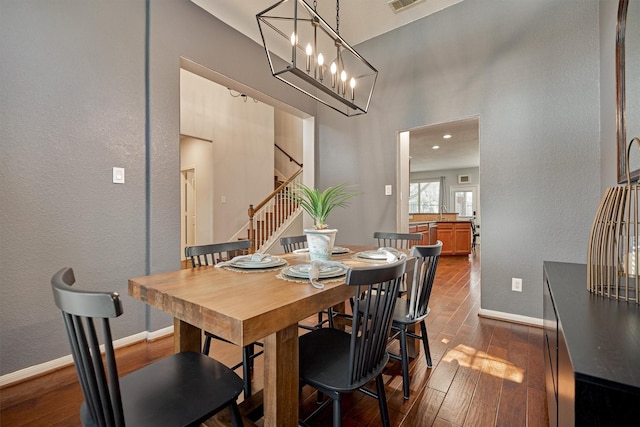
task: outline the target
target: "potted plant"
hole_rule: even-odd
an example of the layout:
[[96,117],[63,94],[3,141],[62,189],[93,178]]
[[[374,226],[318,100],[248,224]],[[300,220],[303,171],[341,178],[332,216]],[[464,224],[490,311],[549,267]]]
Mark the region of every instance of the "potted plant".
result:
[[313,228],[303,230],[307,236],[309,252],[311,259],[326,260],[330,258],[337,231],[336,229],[329,229],[326,223],[326,218],[335,208],[348,206],[348,200],[359,194],[351,191],[349,186],[345,184],[340,184],[329,187],[322,192],[315,188],[311,188],[305,185],[300,183],[293,194],[293,199],[310,215],[314,222]]

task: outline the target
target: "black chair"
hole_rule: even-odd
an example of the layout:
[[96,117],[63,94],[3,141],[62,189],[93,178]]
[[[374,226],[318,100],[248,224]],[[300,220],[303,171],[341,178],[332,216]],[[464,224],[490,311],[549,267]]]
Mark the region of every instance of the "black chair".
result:
[[[230,260],[237,256],[243,255],[247,255],[251,244],[250,240],[239,240],[230,242],[217,243],[206,245],[185,247],[185,254],[186,258],[190,259],[193,268],[202,266],[213,265],[225,261]],[[251,374],[254,359],[263,354],[263,351],[255,352],[255,346],[264,347],[259,341],[243,346],[243,360],[230,368],[234,370],[242,366],[243,370],[244,388],[244,395],[245,399],[252,395]],[[205,330],[205,341],[203,347],[203,353],[209,356],[212,340],[215,339],[226,342],[230,342],[229,341]]]
[[290,253],[294,251],[294,250],[303,249],[307,248],[307,240],[306,235],[299,235],[295,236],[282,237],[280,240],[280,243],[285,253]]
[[[382,372],[389,358],[386,347],[391,327],[393,312],[399,285],[404,274],[406,258],[395,263],[372,267],[348,269],[346,277],[346,285],[354,287],[354,308],[350,333],[332,328],[321,328],[299,337],[299,372],[301,385],[307,384],[317,389],[319,394],[328,395],[328,399],[308,417],[302,423],[307,422],[333,402],[333,426],[340,426],[342,417],[341,410],[341,394],[357,390],[378,399],[383,425],[390,426]],[[377,393],[364,387],[371,379],[375,379]]]
[[[63,268],[52,277],[51,284],[56,305],[62,312],[79,380],[85,399],[80,408],[81,423],[85,426],[147,426],[197,426],[226,407],[230,409],[233,426],[243,426],[236,400],[243,388],[243,383],[238,375],[218,361],[199,353],[185,352],[172,355],[122,377],[118,377],[109,319],[118,317],[124,312],[118,292],[100,292],[79,290],[70,287],[76,282],[72,268]],[[105,347],[106,373],[102,358],[95,323],[101,324],[102,338]]]
[[[389,247],[399,249],[409,249],[413,246],[421,243],[423,237],[421,233],[407,233],[385,232],[374,232],[373,236],[377,241],[379,247]],[[406,285],[404,280],[400,287],[398,296],[401,296],[406,290]]]
[[406,233],[384,232],[374,232],[373,236],[377,241],[379,247],[390,247],[398,249],[410,249],[412,246],[420,244],[423,237],[421,233]]
[[[390,339],[400,339],[400,355],[390,353],[390,357],[401,361],[402,365],[404,399],[408,399],[410,394],[410,386],[408,364],[407,337],[417,338],[422,341],[428,368],[432,366],[425,320],[429,313],[428,305],[442,248],[442,242],[438,241],[436,245],[424,246],[414,246],[411,250],[410,255],[416,258],[416,262],[413,275],[412,285],[408,291],[406,298],[398,298],[395,307],[392,326],[393,335]],[[408,326],[420,324],[421,336],[407,330]]]
[[[306,235],[299,235],[297,236],[293,236],[283,237],[280,239],[280,243],[285,253],[290,253],[295,250],[307,248],[307,240]],[[334,315],[333,310],[331,307],[318,313],[318,320],[316,324],[310,326],[299,324],[299,328],[307,330],[314,330],[322,327],[326,323],[328,323],[329,327],[333,327],[333,321]],[[326,320],[324,317],[325,313],[327,316]]]
[[477,238],[481,235],[480,234],[478,230],[479,227],[478,227],[475,222],[475,211],[474,213],[474,217],[470,220],[471,224],[472,234],[472,252],[475,252],[477,242]]
[[185,248],[185,257],[191,261],[193,268],[201,266],[215,265],[219,262],[229,260],[240,255],[247,255],[251,246],[251,240],[240,240],[236,241],[196,246],[189,246]]

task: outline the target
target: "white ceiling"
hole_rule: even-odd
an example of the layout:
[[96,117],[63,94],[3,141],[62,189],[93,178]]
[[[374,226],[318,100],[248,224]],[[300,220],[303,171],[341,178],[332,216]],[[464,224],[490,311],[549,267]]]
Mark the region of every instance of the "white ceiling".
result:
[[[352,46],[439,11],[454,4],[463,0],[422,0],[395,14],[388,4],[389,0],[343,0],[339,3],[340,11],[340,35]],[[191,0],[196,4],[232,27],[259,43],[261,40],[256,19],[256,15],[277,2],[276,0]],[[336,0],[318,0],[316,10],[327,22],[335,28],[336,20]],[[306,0],[308,4],[313,5],[313,0]]]
[[[475,167],[479,166],[478,119],[468,119],[410,130],[411,171],[428,171]],[[340,9],[340,33],[347,42],[357,48],[357,44],[442,10],[464,0],[421,0],[395,14],[388,4],[390,0],[343,0],[339,3]],[[256,19],[256,15],[277,2],[277,0],[244,0],[240,1],[218,0],[190,0],[194,3],[224,22],[260,44],[262,43]],[[317,0],[317,13],[335,28],[336,1],[332,0]],[[452,138],[448,140],[441,139],[445,133],[451,134]],[[434,151],[431,147],[437,144],[442,148]],[[313,0],[306,0],[312,6]]]
[[[410,146],[411,172],[479,167],[479,118],[473,118],[469,119],[461,120],[428,126],[410,131]],[[452,135],[449,139],[442,138],[446,134]],[[439,145],[438,149],[432,148]]]

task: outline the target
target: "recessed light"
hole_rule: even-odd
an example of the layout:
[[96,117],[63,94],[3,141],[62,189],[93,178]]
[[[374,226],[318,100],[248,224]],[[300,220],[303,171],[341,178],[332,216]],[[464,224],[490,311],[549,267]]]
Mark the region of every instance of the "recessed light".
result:
[[447,139],[449,139],[453,136],[449,134],[446,134],[442,136],[444,137],[442,138]]
[[438,145],[436,145],[431,148],[435,150],[436,150],[440,148]]

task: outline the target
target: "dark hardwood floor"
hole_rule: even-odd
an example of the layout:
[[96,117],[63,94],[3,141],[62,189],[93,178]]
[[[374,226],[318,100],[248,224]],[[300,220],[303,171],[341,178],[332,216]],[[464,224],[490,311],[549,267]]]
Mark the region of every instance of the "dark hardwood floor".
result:
[[[402,381],[399,362],[392,362],[387,366],[384,377],[392,425],[405,427],[424,426],[517,426],[548,427],[541,329],[478,317],[480,286],[479,255],[468,257],[441,257],[430,305],[431,311],[427,321],[433,366],[429,369],[422,353],[418,359],[411,361],[411,399],[403,400]],[[73,367],[67,367],[37,378],[0,389],[0,426],[80,426],[78,411],[82,398]],[[152,342],[136,344],[117,351],[120,374],[125,374],[172,352],[173,344],[170,336]],[[354,393],[343,400],[344,425],[358,427],[381,425],[377,401],[360,393]],[[213,356],[222,361],[231,363],[240,360],[240,350],[234,346],[217,343]],[[301,414],[307,413],[316,406],[314,392],[305,386],[301,399]],[[257,358],[254,374],[254,389],[262,389],[262,358]],[[330,408],[313,422],[313,426],[331,425]],[[255,425],[263,425],[259,419]]]

